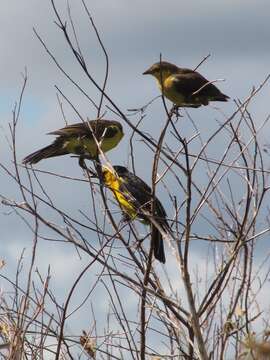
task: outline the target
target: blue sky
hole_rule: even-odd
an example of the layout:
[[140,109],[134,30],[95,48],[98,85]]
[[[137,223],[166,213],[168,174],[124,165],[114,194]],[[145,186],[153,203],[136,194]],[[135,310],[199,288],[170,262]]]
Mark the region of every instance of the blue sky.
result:
[[[107,1],[95,0],[88,3],[90,11],[99,30],[110,58],[110,70],[107,91],[125,113],[127,109],[140,107],[159,94],[154,78],[141,75],[151,64],[159,60],[159,56],[180,66],[193,68],[210,52],[211,56],[198,70],[210,80],[221,78],[227,80],[218,84],[219,88],[233,99],[246,99],[253,86],[258,86],[270,72],[269,36],[270,32],[269,14],[270,8],[269,0],[251,1],[247,0],[218,2],[213,0],[196,1],[162,0],[139,1],[115,0]],[[61,64],[94,100],[99,100],[99,94],[81,72],[68,50],[63,38],[54,23],[55,18],[48,0],[30,0],[26,2],[11,0],[1,5],[0,20],[0,127],[0,161],[12,170],[11,156],[5,139],[14,104],[17,100],[22,81],[21,74],[27,66],[28,79],[17,136],[17,150],[19,159],[50,142],[51,138],[45,134],[64,125],[56,95],[55,85],[59,86],[65,94],[79,109],[83,117],[95,118],[95,109],[62,75],[45,52],[33,32],[34,26]],[[31,250],[31,236],[29,231],[15,214],[6,215],[7,209],[2,206],[0,213],[2,248],[1,256],[6,260],[5,274],[12,274],[14,266],[23,248]],[[71,0],[70,5],[81,44],[88,65],[97,80],[102,81],[104,74],[104,59],[79,1]],[[71,284],[73,277],[65,273],[66,261],[70,262],[73,269],[82,268],[85,260],[79,261],[72,248],[53,243],[41,243],[39,248],[40,266],[45,270],[49,263],[61,283]],[[74,187],[72,183],[41,174],[41,179],[60,207],[77,216],[80,208],[87,210],[88,188]],[[216,121],[222,121],[222,116],[212,107],[189,110],[205,140],[210,130],[218,126]],[[40,169],[59,172],[68,176],[83,176],[75,161],[66,157],[62,160],[54,159],[37,164]],[[161,114],[163,108],[160,98],[149,109],[141,128],[156,137],[165,119]],[[140,142],[136,142],[137,173],[150,183],[152,155]],[[269,83],[258,96],[251,108],[260,124],[269,113]],[[121,145],[121,151],[116,149],[107,154],[113,163],[130,165],[128,135],[130,130],[126,129],[126,136]],[[0,170],[1,194],[20,201],[16,187],[4,173]],[[66,103],[63,108],[70,123],[80,121]],[[166,191],[161,186],[158,192],[169,214],[172,206],[166,201]],[[218,106],[228,115],[234,110],[233,100]],[[181,129],[186,136],[194,130],[181,120]],[[66,1],[56,1],[59,8],[66,15]],[[269,127],[262,133],[262,141],[267,142],[269,138]],[[111,112],[107,110],[107,117],[114,117]],[[70,204],[70,194],[76,194]],[[217,153],[222,150],[215,144]],[[49,257],[43,257],[44,251]]]

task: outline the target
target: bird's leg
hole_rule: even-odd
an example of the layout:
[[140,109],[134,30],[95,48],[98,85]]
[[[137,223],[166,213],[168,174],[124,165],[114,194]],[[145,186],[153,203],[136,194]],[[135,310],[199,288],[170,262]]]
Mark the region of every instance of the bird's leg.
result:
[[88,169],[85,163],[85,158],[83,156],[79,156],[79,160],[78,162],[80,167],[84,170],[88,171]]
[[174,114],[175,115],[177,120],[179,117],[183,117],[183,115],[181,115],[179,111],[179,107],[178,106],[174,104],[170,111],[170,112],[169,114],[171,118]]
[[96,177],[96,173],[95,173],[90,169],[86,166],[85,161],[85,157],[81,155],[82,156],[77,157],[79,158],[78,164],[79,162],[79,165],[83,170],[87,172],[90,177]]

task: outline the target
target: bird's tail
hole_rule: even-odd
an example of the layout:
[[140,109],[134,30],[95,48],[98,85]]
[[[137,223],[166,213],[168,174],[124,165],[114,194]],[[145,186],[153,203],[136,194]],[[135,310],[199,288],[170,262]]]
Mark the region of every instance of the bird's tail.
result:
[[155,227],[153,227],[153,231],[152,235],[153,237],[154,255],[156,259],[163,263],[165,263],[166,260],[165,257],[164,245],[162,235],[159,230]]
[[217,95],[212,99],[210,100],[212,101],[220,101],[227,102],[230,98],[230,97],[222,93],[221,93]]
[[67,151],[62,148],[58,148],[60,147],[56,144],[52,144],[50,145],[45,147],[39,150],[38,150],[31,154],[25,157],[22,162],[24,164],[35,164],[44,159],[57,156],[64,155],[68,153]]

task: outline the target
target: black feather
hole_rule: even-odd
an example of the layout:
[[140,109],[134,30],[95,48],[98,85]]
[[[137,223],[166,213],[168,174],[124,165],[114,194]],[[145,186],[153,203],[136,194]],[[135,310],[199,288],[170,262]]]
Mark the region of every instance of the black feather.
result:
[[[151,189],[144,181],[134,174],[129,171],[123,166],[114,166],[114,169],[119,177],[121,177],[124,181],[120,189],[123,194],[127,197],[129,202],[138,210],[138,217],[144,221],[149,224],[150,223],[148,217],[141,211],[147,212],[151,215],[151,209],[152,199],[154,202],[154,207],[155,211],[154,216],[155,220],[164,231],[168,231],[169,227],[166,217],[167,216],[164,208],[159,200],[156,196],[153,198]],[[162,236],[158,228],[153,225],[153,234],[154,255],[157,259],[163,263],[165,263],[165,257],[164,246]]]

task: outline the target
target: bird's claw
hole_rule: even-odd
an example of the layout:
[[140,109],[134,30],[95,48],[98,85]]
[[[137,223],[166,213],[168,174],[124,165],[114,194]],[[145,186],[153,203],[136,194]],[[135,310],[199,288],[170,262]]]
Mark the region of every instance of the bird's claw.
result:
[[179,111],[179,107],[176,105],[174,105],[170,111],[170,116],[173,117],[171,116],[175,115],[177,119],[181,117],[183,117],[183,115],[181,115]]

